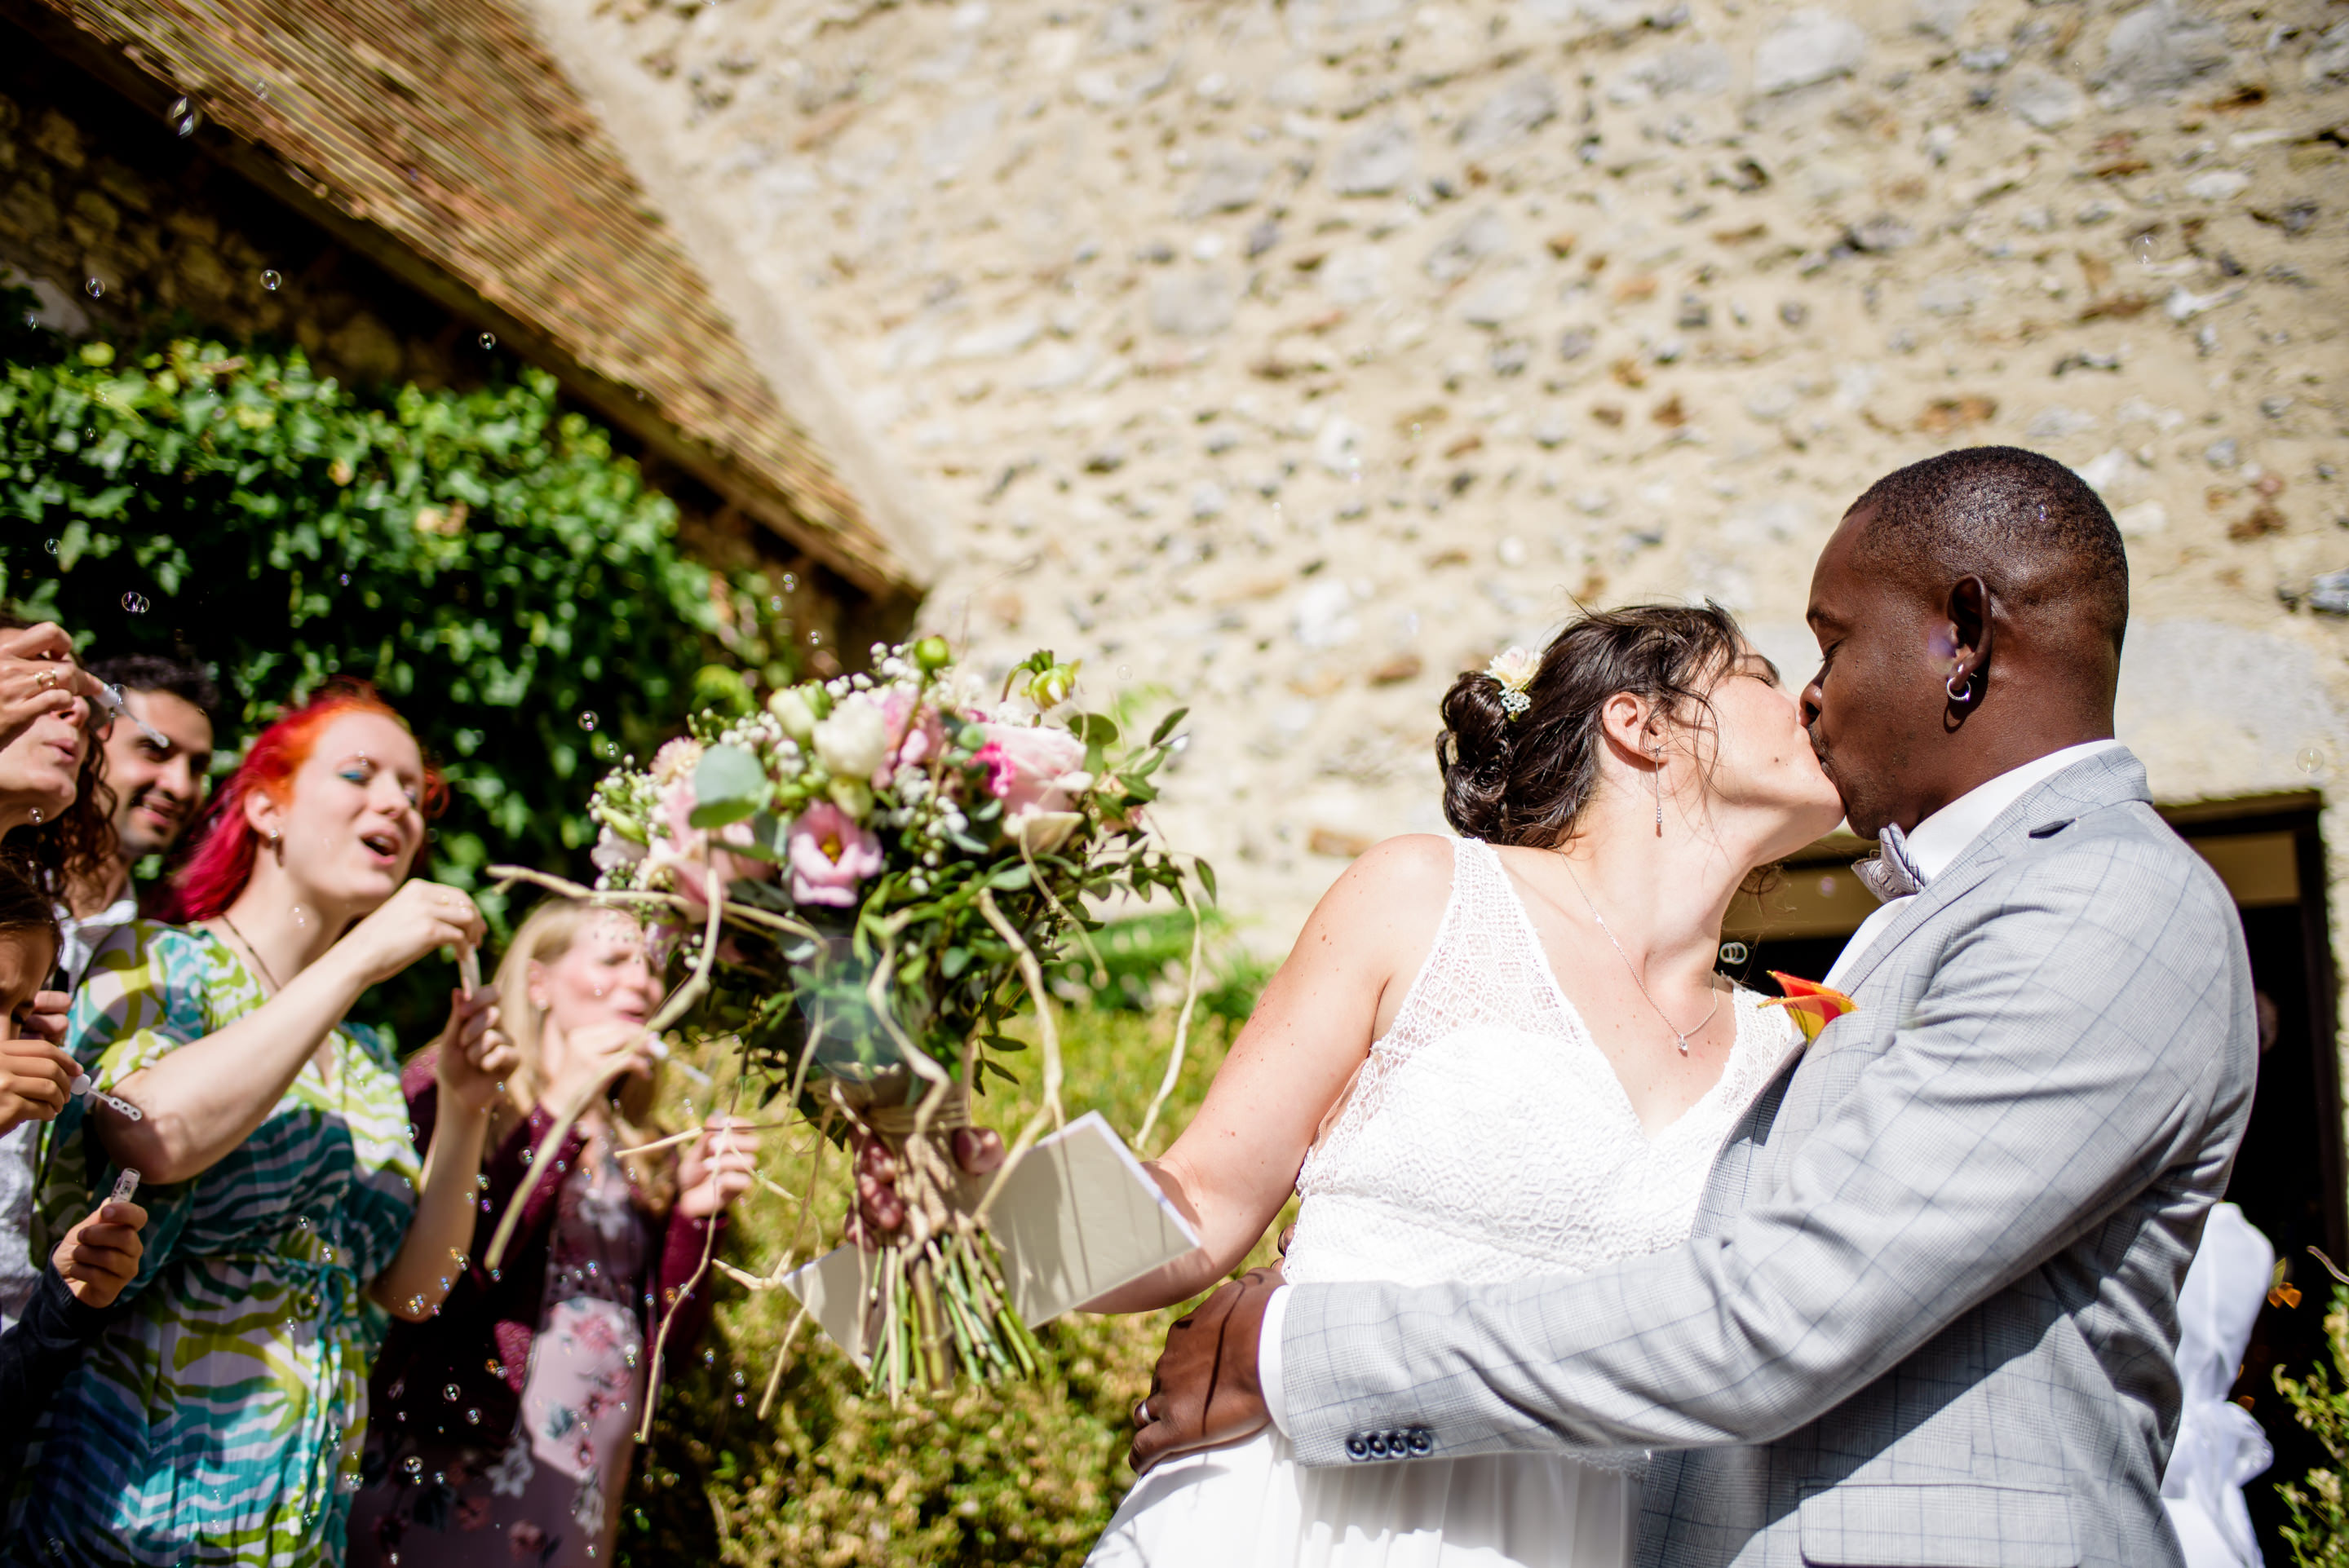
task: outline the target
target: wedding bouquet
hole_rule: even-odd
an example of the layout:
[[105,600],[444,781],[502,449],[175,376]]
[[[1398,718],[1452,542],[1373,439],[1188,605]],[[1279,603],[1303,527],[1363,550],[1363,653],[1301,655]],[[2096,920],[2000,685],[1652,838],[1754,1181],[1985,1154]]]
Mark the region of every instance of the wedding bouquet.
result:
[[[1033,1374],[1039,1351],[1012,1305],[986,1219],[1002,1180],[1060,1111],[1061,1072],[1043,972],[1091,952],[1086,900],[1166,892],[1196,916],[1191,877],[1213,898],[1212,871],[1158,846],[1143,818],[1185,712],[1170,713],[1143,741],[1130,741],[1113,718],[1076,705],[1077,667],[1035,653],[993,690],[976,687],[940,637],[875,650],[874,671],[776,690],[756,712],[698,714],[644,767],[620,766],[595,788],[597,899],[638,908],[690,968],[652,1024],[737,1040],[747,1078],[852,1151],[858,1191],[845,1228],[866,1254],[871,1386],[895,1394],[912,1384]],[[990,1078],[1018,1081],[1002,1058],[1026,1047],[1002,1027],[1029,997],[1039,1010],[1042,1101],[1008,1151],[998,1136],[969,1125],[969,1099]],[[718,1265],[754,1289],[781,1284],[790,1253],[765,1277]]]

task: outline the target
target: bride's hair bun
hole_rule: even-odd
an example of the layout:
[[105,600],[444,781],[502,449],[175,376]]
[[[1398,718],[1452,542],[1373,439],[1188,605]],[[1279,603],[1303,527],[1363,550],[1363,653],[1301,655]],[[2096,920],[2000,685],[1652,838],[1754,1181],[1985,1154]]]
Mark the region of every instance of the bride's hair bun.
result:
[[1649,604],[1589,614],[1568,624],[1543,650],[1537,672],[1523,690],[1529,706],[1512,718],[1504,704],[1505,687],[1495,676],[1482,671],[1464,673],[1454,681],[1440,705],[1445,728],[1435,742],[1446,820],[1461,835],[1495,843],[1552,848],[1567,840],[1598,785],[1604,738],[1599,717],[1608,699],[1622,692],[1640,696],[1658,710],[1677,714],[1707,707],[1706,692],[1743,655],[1748,643],[1730,613],[1709,602],[1702,606]]
[[1513,725],[1503,705],[1504,687],[1494,676],[1481,671],[1461,674],[1443,698],[1440,710],[1445,727],[1436,745],[1444,785],[1444,809],[1446,819],[1462,836],[1505,842],[1506,814],[1504,809],[1514,742]]

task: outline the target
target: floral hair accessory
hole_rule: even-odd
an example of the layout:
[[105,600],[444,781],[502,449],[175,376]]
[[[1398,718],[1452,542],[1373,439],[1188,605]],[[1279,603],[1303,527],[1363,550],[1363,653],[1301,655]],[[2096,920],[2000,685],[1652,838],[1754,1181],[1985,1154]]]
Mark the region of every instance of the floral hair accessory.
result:
[[1485,672],[1503,687],[1501,702],[1506,714],[1513,721],[1530,708],[1531,701],[1526,690],[1540,669],[1540,655],[1519,646],[1512,646],[1493,656]]

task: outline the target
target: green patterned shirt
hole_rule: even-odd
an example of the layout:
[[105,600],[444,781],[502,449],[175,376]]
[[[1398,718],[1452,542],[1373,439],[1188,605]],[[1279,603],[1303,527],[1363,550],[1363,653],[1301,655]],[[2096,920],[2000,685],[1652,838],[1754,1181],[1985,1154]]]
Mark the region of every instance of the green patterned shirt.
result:
[[[350,1492],[357,1489],[368,1368],[388,1319],[364,1289],[394,1258],[414,1213],[420,1168],[393,1057],[372,1030],[347,1024],[332,1035],[334,1073],[311,1063],[244,1143],[191,1181],[140,1190],[150,1213],[141,1273],[125,1296],[129,1308],[93,1343],[48,1414],[18,1489],[7,1563],[302,1565],[341,1563]],[[124,928],[100,949],[71,1012],[67,1046],[104,1089],[262,1006],[263,990],[228,945],[205,932],[143,922]],[[109,1191],[115,1174],[76,1099],[52,1126],[44,1152],[36,1243],[44,1251]]]

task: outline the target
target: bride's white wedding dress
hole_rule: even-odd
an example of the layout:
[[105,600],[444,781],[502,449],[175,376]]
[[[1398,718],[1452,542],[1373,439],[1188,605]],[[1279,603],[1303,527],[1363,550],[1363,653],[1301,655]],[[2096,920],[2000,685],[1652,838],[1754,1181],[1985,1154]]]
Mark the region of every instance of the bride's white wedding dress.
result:
[[[1651,1138],[1642,1128],[1609,1063],[1557,985],[1526,910],[1490,845],[1460,841],[1450,897],[1437,936],[1389,1032],[1374,1044],[1347,1101],[1303,1164],[1297,1184],[1302,1202],[1284,1269],[1288,1281],[1492,1282],[1577,1272],[1676,1245],[1689,1235],[1709,1169],[1723,1139],[1799,1038],[1789,1019],[1745,990],[1735,994],[1735,1042],[1719,1082],[1677,1120]],[[1620,1568],[1630,1562],[1637,1533],[1640,1459],[1596,1465],[1548,1455],[1516,1454],[1303,1469],[1278,1432],[1165,1464],[1135,1484],[1088,1562],[1173,1568]]]

